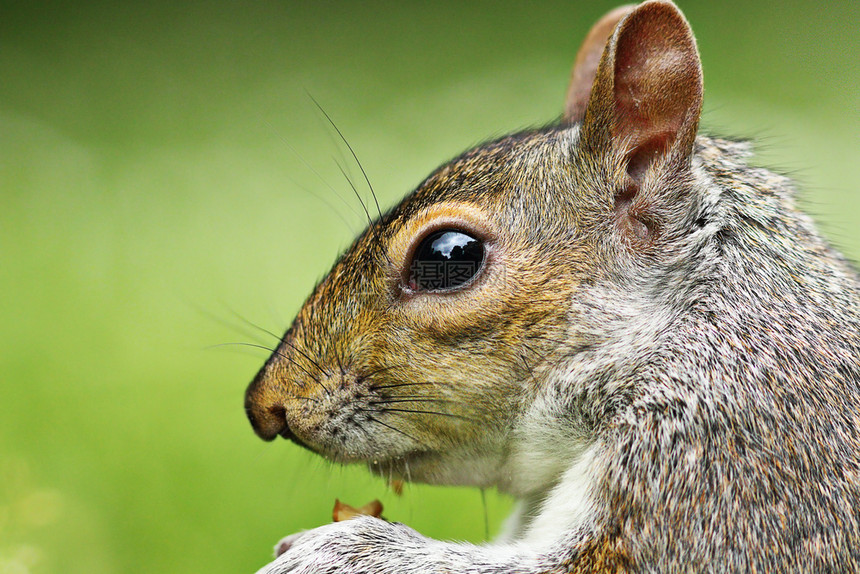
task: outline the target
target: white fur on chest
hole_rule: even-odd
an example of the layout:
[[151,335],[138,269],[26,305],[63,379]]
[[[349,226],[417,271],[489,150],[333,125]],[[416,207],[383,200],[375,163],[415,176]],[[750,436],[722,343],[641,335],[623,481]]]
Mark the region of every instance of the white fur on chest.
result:
[[528,524],[520,541],[524,545],[535,548],[544,548],[558,541],[563,535],[588,523],[593,513],[594,507],[591,497],[591,490],[593,482],[592,467],[596,453],[596,446],[591,446],[582,451],[568,470],[564,472],[559,482],[550,491],[540,506],[539,512]]

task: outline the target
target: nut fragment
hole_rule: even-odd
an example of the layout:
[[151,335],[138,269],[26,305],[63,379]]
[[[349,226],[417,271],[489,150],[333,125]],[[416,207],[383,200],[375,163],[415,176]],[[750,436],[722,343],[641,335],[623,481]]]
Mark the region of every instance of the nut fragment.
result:
[[372,516],[380,519],[383,508],[380,500],[374,500],[358,508],[353,507],[347,504],[343,503],[336,498],[332,514],[334,522],[339,522],[362,515]]

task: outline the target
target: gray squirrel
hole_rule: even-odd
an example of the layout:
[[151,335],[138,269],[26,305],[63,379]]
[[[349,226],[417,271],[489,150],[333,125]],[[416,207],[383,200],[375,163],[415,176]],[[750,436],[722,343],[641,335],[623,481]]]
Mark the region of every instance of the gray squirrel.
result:
[[701,65],[692,31],[680,11],[668,1],[650,1],[610,12],[593,27],[577,56],[562,120],[551,127],[519,133],[479,146],[441,167],[395,207],[370,224],[317,287],[246,392],[245,408],[256,433],[266,441],[281,436],[339,463],[365,463],[373,473],[408,481],[498,488],[519,501],[501,536],[491,544],[477,545],[428,539],[405,525],[364,516],[295,534],[281,542],[282,553],[260,574],[435,574],[691,572],[860,572],[860,276],[795,206],[792,183],[786,177],[748,165],[749,144],[697,135],[703,95]]

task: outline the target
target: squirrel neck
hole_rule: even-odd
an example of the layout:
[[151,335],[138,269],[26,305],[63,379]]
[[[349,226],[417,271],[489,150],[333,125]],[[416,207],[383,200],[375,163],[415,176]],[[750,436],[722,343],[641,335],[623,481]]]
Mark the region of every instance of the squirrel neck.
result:
[[[796,209],[793,189],[789,179],[745,163],[751,154],[748,144],[699,136],[693,166],[696,179],[685,218],[697,222],[694,230],[676,241],[670,255],[649,269],[621,270],[582,287],[570,303],[571,328],[564,346],[556,349],[532,370],[534,399],[512,430],[512,446],[499,472],[499,489],[525,501],[525,508],[539,506],[565,479],[565,473],[600,444],[601,437],[636,417],[641,404],[684,404],[686,409],[709,403],[708,388],[731,394],[733,386],[744,380],[777,396],[786,388],[804,386],[831,375],[815,371],[816,364],[848,369],[860,351],[860,312],[857,295],[860,281],[842,257],[816,232],[810,219]],[[760,393],[739,393],[749,400],[771,401]],[[773,237],[795,237],[797,241],[773,241]],[[857,337],[845,338],[846,328],[852,328]],[[809,321],[797,321],[797,313],[809,315]],[[578,480],[586,480],[586,468]]]

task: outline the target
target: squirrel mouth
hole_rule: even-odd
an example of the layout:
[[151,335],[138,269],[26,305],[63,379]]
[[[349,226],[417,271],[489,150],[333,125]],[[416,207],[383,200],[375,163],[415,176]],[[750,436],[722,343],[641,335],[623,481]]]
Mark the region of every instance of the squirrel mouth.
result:
[[297,437],[290,429],[289,426],[284,426],[284,428],[278,432],[278,435],[285,439],[290,441],[299,446],[307,450],[316,454],[321,454]]

